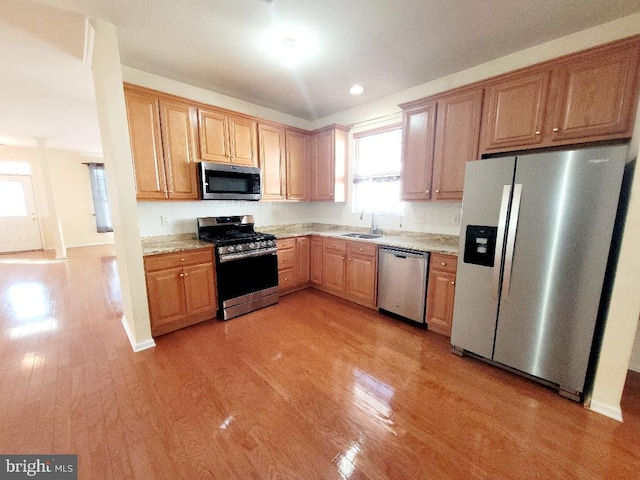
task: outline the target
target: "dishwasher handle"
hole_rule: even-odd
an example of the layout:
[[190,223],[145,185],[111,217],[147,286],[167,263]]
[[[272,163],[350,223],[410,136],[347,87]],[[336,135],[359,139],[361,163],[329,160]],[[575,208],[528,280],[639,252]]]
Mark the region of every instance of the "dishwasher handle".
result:
[[421,252],[406,250],[382,247],[380,249],[380,253],[389,254],[393,255],[398,258],[425,258],[428,254],[424,252]]

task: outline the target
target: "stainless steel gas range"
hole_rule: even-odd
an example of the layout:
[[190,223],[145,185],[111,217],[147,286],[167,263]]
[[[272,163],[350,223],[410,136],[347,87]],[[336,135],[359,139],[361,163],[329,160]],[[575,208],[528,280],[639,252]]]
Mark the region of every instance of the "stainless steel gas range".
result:
[[277,249],[274,236],[254,231],[254,219],[252,215],[237,216],[197,217],[198,239],[215,244],[217,288],[220,315],[225,320],[277,303],[279,299],[277,263]]

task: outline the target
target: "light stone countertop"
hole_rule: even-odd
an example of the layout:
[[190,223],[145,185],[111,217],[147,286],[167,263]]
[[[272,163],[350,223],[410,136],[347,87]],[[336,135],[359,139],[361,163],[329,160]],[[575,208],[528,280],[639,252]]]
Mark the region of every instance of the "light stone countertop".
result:
[[157,254],[172,253],[202,248],[213,248],[213,244],[198,240],[196,232],[195,233],[182,234],[148,237],[142,237],[142,248],[144,256]]
[[[368,233],[368,229],[346,226],[311,223],[307,224],[298,224],[256,227],[256,231],[273,234],[278,238],[287,238],[300,236],[315,235],[376,244],[382,246],[387,246],[454,255],[458,255],[458,236],[415,232],[387,231],[383,236],[372,239],[345,237],[344,233]],[[213,248],[212,244],[198,240],[195,233],[149,237],[142,237],[142,243],[143,255],[150,255],[183,251],[201,248]]]
[[256,228],[260,232],[273,234],[278,238],[285,238],[310,235],[316,235],[377,244],[377,245],[411,249],[420,251],[458,255],[458,249],[459,237],[454,235],[435,234],[419,232],[408,232],[393,230],[387,230],[382,237],[370,239],[347,237],[343,235],[347,233],[369,233],[370,230],[356,227],[312,223],[308,224],[298,224],[275,226],[267,226]]

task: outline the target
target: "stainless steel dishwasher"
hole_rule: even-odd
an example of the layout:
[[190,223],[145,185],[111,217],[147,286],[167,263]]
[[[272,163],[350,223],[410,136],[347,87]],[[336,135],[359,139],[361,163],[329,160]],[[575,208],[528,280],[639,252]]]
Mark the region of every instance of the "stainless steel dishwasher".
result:
[[425,312],[427,279],[428,253],[392,247],[380,247],[379,252],[378,287],[378,309],[396,314],[416,322],[425,323]]

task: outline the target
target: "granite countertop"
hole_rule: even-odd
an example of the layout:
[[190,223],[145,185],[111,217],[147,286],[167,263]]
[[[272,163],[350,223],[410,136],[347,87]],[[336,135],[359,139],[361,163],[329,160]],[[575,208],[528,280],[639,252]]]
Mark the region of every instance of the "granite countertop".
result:
[[276,226],[268,226],[257,228],[261,232],[274,234],[278,238],[283,238],[310,235],[315,235],[346,239],[354,241],[373,243],[378,245],[412,249],[422,251],[458,255],[458,249],[459,237],[454,235],[435,234],[419,232],[408,232],[392,230],[388,230],[380,237],[371,239],[344,237],[344,233],[368,233],[370,230],[356,227],[321,224],[299,224]]
[[144,256],[165,253],[172,253],[202,248],[213,248],[213,244],[198,240],[196,232],[195,233],[182,234],[148,237],[142,237],[142,248]]
[[[345,237],[344,233],[368,233],[368,229],[346,226],[311,223],[307,224],[299,224],[256,227],[258,231],[272,234],[279,238],[287,238],[299,236],[315,235],[376,244],[379,245],[411,249],[421,251],[457,255],[459,237],[454,235],[435,234],[416,232],[386,231],[383,236],[371,239]],[[212,244],[198,240],[195,233],[150,237],[144,237],[142,241],[143,255],[149,255],[182,251],[200,248],[212,248]]]

